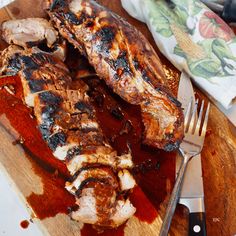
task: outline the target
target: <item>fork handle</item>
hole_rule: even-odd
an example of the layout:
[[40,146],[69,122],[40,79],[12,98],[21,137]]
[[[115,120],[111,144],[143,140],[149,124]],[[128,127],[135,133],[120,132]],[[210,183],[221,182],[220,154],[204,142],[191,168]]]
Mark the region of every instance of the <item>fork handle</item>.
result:
[[185,173],[189,158],[187,155],[184,155],[184,159],[180,169],[173,189],[171,195],[166,211],[166,213],[163,222],[160,232],[160,236],[167,236],[176,207],[176,206],[178,202],[180,192],[183,180],[184,175]]
[[205,236],[207,235],[206,230],[206,223],[205,212],[191,212],[193,213],[189,213],[189,236]]

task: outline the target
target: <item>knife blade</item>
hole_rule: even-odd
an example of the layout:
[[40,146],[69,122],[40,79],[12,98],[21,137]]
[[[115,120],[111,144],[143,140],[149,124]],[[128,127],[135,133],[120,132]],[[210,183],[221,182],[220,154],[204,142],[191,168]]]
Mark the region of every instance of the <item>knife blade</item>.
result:
[[[201,156],[197,155],[189,162],[183,182],[179,200],[179,203],[186,206],[189,210],[189,235],[196,235],[200,236],[202,235],[206,235],[205,209],[204,202],[204,194],[202,174]],[[182,72],[179,85],[178,94],[178,99],[182,104],[184,111],[186,110],[188,105],[191,100],[195,100],[194,92],[191,81],[188,75],[184,72]],[[178,155],[176,162],[176,171],[177,175],[181,164],[182,157]]]

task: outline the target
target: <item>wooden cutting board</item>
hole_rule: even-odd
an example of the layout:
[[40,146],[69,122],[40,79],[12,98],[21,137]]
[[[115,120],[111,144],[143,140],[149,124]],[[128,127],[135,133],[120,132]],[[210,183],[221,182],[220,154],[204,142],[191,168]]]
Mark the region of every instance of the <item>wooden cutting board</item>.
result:
[[[204,181],[207,227],[208,235],[217,236],[217,235],[230,236],[236,234],[236,130],[222,113],[213,105],[212,106],[209,119],[208,132],[202,154],[203,176]],[[5,116],[1,114],[0,119],[1,126],[0,127],[0,168],[4,168],[15,183],[16,189],[22,197],[23,200],[33,192],[40,194],[43,190],[43,184],[41,178],[33,170],[32,164],[27,158],[23,158],[25,154],[21,147],[12,145],[12,143],[19,134],[12,130]],[[80,235],[81,224],[71,221],[69,217],[64,214],[59,214],[54,217],[48,218],[41,221],[34,217],[34,221],[37,222],[45,233],[51,235]],[[19,18],[44,16],[41,0],[30,0],[32,1],[17,0],[8,7],[0,12],[0,17],[1,21],[11,18]],[[125,235],[157,235],[161,224],[161,216],[163,216],[168,199],[168,195],[162,204],[155,220],[151,224],[140,221],[137,217],[133,217],[127,224],[125,228]],[[143,32],[153,45],[166,68],[171,68],[166,73],[179,73],[160,53],[155,45],[151,35],[146,26],[130,17],[122,8],[119,0],[100,0],[100,2],[125,18]],[[179,206],[174,217],[169,235],[187,235],[187,220],[188,212],[186,208]],[[196,90],[200,97],[207,99],[202,95],[200,91]],[[170,192],[171,186],[166,185]],[[1,43],[1,48],[5,46]]]

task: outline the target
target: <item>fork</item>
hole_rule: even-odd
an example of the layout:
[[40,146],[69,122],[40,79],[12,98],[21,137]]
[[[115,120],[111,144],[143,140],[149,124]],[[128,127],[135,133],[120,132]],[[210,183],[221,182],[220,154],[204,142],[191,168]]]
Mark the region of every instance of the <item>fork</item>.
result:
[[167,208],[166,212],[160,232],[160,236],[167,236],[170,226],[175,210],[176,206],[178,202],[180,192],[184,176],[188,163],[192,158],[200,153],[203,147],[206,131],[208,119],[210,108],[210,103],[208,103],[204,119],[203,120],[204,101],[202,101],[200,109],[199,115],[197,115],[198,105],[198,99],[194,105],[193,109],[191,109],[193,101],[190,101],[185,115],[184,124],[184,130],[185,136],[179,148],[180,153],[183,158],[182,164],[177,177]]

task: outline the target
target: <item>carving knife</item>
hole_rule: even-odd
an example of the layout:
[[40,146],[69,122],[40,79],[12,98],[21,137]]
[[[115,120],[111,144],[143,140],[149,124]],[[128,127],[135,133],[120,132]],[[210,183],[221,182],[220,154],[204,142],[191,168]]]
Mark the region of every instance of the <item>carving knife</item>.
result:
[[[199,236],[205,236],[206,234],[205,208],[204,203],[204,194],[202,174],[201,156],[199,154],[192,159],[189,163],[186,172],[183,182],[179,200],[179,203],[185,205],[189,210],[189,235],[192,236],[196,235]],[[184,72],[182,72],[179,85],[178,95],[178,99],[182,104],[183,109],[186,110],[189,103],[191,99],[195,100],[194,92],[191,81],[188,75]],[[183,157],[177,156],[176,165],[176,173],[178,173],[179,168],[181,164],[182,158]]]

